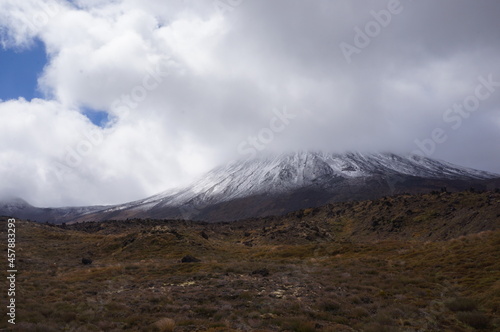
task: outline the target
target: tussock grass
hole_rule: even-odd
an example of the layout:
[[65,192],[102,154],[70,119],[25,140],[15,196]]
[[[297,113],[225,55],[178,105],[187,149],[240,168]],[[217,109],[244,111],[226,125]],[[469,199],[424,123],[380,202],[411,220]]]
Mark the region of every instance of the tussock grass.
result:
[[176,325],[174,320],[170,318],[162,318],[153,324],[155,330],[159,332],[173,332]]
[[[127,224],[117,222],[89,231],[52,227],[20,221],[18,225],[19,268],[17,298],[19,302],[17,331],[194,331],[233,331],[237,330],[268,331],[404,331],[448,330],[453,331],[494,330],[500,328],[500,230],[491,230],[448,239],[422,241],[414,238],[412,232],[402,235],[373,237],[383,230],[371,231],[351,217],[341,217],[349,221],[347,225],[336,219],[333,223],[322,209],[306,211],[300,218],[243,223],[213,225],[173,222],[166,227],[160,222],[144,221]],[[419,214],[432,221],[440,217],[422,208],[412,207],[411,219]],[[354,213],[367,213],[366,209],[386,206],[375,202],[353,205]],[[467,206],[473,206],[480,199],[467,192],[463,197]],[[341,236],[306,238],[341,228]],[[200,259],[200,263],[180,263],[180,258],[189,254]],[[462,197],[438,196],[448,205],[452,199],[458,201],[452,204],[458,208]],[[81,257],[90,257],[94,263],[85,266],[81,264]],[[400,204],[407,209],[402,197],[400,202],[392,198],[393,209]],[[349,232],[358,230],[362,236],[358,238],[350,236]],[[267,269],[268,274],[251,273]],[[209,239],[199,236],[203,230]],[[0,328],[6,328],[6,322],[0,322]],[[252,241],[252,246],[243,245],[247,241]],[[397,220],[398,215],[386,219]],[[333,216],[338,214],[333,206]]]

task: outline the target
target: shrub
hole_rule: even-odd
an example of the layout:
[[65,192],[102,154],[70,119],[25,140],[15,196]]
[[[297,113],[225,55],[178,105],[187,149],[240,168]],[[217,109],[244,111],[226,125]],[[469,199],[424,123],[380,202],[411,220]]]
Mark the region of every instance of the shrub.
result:
[[381,325],[376,323],[372,323],[364,327],[363,331],[368,332],[396,332],[397,330],[395,328],[388,326]]
[[475,311],[476,312],[461,312],[457,313],[457,318],[462,322],[474,328],[479,329],[486,329],[489,327],[490,323],[490,318],[486,315],[483,313]]
[[17,324],[16,325],[13,329],[14,331],[31,332],[54,332],[58,330],[55,328],[43,325],[39,323],[38,324],[23,322]]
[[356,318],[361,318],[370,316],[370,314],[368,310],[362,307],[355,307],[355,308],[351,310],[350,315],[351,317]]
[[324,301],[322,305],[322,309],[327,312],[336,312],[340,311],[341,307],[341,306],[338,302],[332,301]]
[[316,331],[315,325],[313,322],[309,322],[301,320],[292,320],[286,324],[288,329],[295,332],[312,332]]
[[154,323],[154,327],[155,327],[157,331],[164,332],[170,332],[174,330],[175,326],[176,325],[174,320],[169,318],[163,318]]
[[449,310],[456,312],[465,312],[474,311],[477,307],[477,305],[475,301],[471,299],[467,298],[456,298],[452,300],[447,302],[446,305],[447,306]]

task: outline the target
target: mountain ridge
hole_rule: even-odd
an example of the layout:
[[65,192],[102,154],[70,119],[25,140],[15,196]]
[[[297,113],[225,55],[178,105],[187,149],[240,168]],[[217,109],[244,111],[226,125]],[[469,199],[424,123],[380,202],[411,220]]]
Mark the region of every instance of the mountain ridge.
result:
[[[425,157],[415,156],[407,156],[391,153],[368,153],[350,152],[342,154],[334,153],[302,151],[252,159],[233,161],[225,165],[216,167],[190,186],[175,190],[169,190],[147,198],[124,204],[110,206],[49,209],[30,213],[42,221],[63,222],[115,219],[140,218],[171,218],[213,221],[228,221],[244,218],[286,213],[297,209],[317,206],[338,201],[370,199],[403,192],[424,192],[447,187],[451,190],[463,190],[473,186],[482,189],[493,188],[500,185],[500,175],[459,166]],[[0,209],[0,215],[6,212]]]

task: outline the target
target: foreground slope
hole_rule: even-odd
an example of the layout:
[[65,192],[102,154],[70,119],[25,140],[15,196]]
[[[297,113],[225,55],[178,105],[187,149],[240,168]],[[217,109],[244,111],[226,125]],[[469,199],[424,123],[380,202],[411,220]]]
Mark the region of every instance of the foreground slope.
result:
[[[272,217],[225,223],[211,223],[159,220],[137,220],[88,223],[58,227],[20,221],[18,225],[19,274],[18,287],[18,331],[50,331],[71,330],[94,331],[441,331],[496,331],[500,326],[500,192],[463,192],[419,195],[404,195],[371,201],[333,204],[315,209],[300,210],[281,217]],[[201,261],[196,263],[180,263],[181,257],[192,255]],[[81,258],[93,259],[92,265],[81,265]]]

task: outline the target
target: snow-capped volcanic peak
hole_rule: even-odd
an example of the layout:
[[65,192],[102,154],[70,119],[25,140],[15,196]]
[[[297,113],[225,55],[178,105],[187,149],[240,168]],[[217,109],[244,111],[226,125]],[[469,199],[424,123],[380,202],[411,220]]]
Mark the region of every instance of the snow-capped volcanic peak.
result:
[[313,152],[297,152],[293,153],[240,161],[235,161],[213,170],[191,186],[175,192],[171,191],[160,194],[143,201],[142,204],[150,206],[156,204],[163,206],[177,206],[191,203],[202,204],[211,204],[259,194],[276,194],[310,186],[327,184],[331,186],[344,180],[359,178],[397,176],[411,176],[432,179],[473,179],[478,180],[499,177],[499,175],[461,167],[444,162],[417,156],[405,156],[389,153],[377,153],[373,154],[351,153],[340,154]]
[[178,218],[217,221],[230,220],[289,212],[302,208],[348,200],[371,199],[400,192],[419,193],[446,187],[452,190],[464,190],[471,187],[484,188],[488,185],[500,185],[500,175],[466,168],[424,157],[414,156],[405,156],[389,153],[349,153],[341,154],[318,152],[296,152],[246,160],[235,161],[211,171],[191,185],[184,188],[174,189],[138,201],[112,206],[101,206],[49,209],[44,209],[33,207],[21,199],[0,200],[0,214],[17,216],[42,221],[72,222],[79,221],[139,218]]

